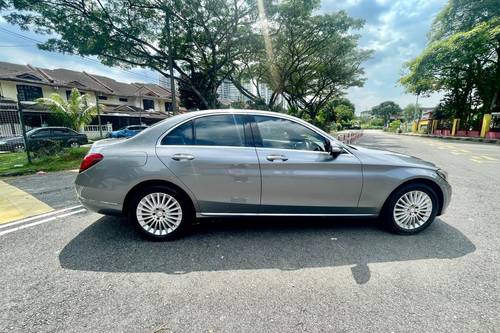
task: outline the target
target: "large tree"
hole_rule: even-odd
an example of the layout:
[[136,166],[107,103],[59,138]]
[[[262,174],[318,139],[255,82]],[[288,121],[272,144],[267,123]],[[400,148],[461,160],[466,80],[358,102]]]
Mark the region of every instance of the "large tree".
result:
[[[252,30],[257,14],[255,2],[251,0],[177,0],[167,1],[145,0],[36,0],[0,0],[7,3],[8,14],[4,17],[10,22],[37,32],[50,34],[48,41],[39,45],[42,49],[86,56],[96,56],[105,64],[113,66],[140,67],[152,69],[168,77],[169,53],[173,56],[173,65],[178,75],[177,80],[198,99],[193,102],[201,108],[216,107],[216,90],[220,83],[231,74],[237,61],[251,51],[246,46],[247,40],[253,36]],[[168,49],[168,33],[171,26],[172,48]]]
[[370,51],[362,50],[358,47],[358,37],[353,31],[362,28],[363,21],[351,18],[344,11],[328,14],[317,13],[320,4],[319,0],[285,0],[273,7],[261,8],[260,27],[264,40],[254,42],[254,46],[260,50],[257,57],[248,58],[231,77],[236,86],[248,97],[252,99],[260,98],[258,89],[256,95],[244,87],[243,82],[250,80],[258,87],[260,83],[264,83],[273,91],[268,106],[272,107],[281,94],[292,108],[306,114],[313,120],[329,101],[342,95],[347,88],[362,85],[364,81],[361,63],[370,55]]
[[[499,62],[500,52],[500,7],[497,0],[450,0],[434,21],[429,37],[429,42],[425,50],[416,58],[406,64],[406,75],[402,77],[400,81],[406,88],[408,92],[419,94],[427,94],[432,92],[441,91],[445,93],[440,109],[445,110],[453,110],[453,116],[466,120],[474,113],[480,113],[496,111],[500,110],[499,96],[500,92],[500,66]],[[451,114],[449,111],[442,114]]]
[[402,110],[400,106],[396,103],[392,101],[385,101],[376,106],[372,108],[372,114],[377,117],[379,117],[383,119],[385,124],[387,125],[391,117],[396,116],[398,116],[402,114]]

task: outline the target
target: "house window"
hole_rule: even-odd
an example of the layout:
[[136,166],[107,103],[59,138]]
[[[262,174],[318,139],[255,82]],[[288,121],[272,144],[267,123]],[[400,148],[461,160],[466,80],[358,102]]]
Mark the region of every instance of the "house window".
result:
[[128,98],[120,97],[119,100],[121,102],[128,102]]
[[39,98],[42,98],[43,96],[42,88],[41,87],[25,85],[17,85],[16,87],[17,89],[18,97],[20,101],[33,101]]
[[165,111],[171,111],[172,109],[172,103],[170,102],[165,102]]
[[154,100],[147,99],[143,99],[143,109],[146,110],[154,110]]
[[97,97],[99,98],[97,99],[102,100],[106,100],[109,98],[106,96],[101,95]]

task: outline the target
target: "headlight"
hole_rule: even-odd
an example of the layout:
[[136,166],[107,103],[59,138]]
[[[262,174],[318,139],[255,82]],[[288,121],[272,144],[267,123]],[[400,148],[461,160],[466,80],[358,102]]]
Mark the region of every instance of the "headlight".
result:
[[437,169],[439,170],[436,170],[436,172],[439,176],[445,180],[447,180],[448,176],[448,173],[445,171],[441,169]]

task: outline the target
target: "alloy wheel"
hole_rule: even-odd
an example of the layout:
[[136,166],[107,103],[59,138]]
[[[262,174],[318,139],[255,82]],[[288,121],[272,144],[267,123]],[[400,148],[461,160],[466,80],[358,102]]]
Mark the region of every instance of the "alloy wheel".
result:
[[182,209],[180,203],[171,195],[164,193],[157,192],[155,193],[151,193],[143,197],[138,203],[136,211],[136,216],[140,226],[147,232],[153,235],[160,236],[169,234],[178,228],[182,221]]
[[394,207],[393,214],[394,220],[399,227],[406,230],[411,230],[419,228],[427,222],[432,214],[433,204],[431,197],[426,192],[418,190],[407,192],[399,198]]

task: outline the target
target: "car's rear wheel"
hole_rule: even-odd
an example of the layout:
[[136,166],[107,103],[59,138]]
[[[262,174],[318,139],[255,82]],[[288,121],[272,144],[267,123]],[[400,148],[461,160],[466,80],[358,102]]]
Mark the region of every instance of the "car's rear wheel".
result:
[[392,231],[401,234],[415,234],[427,228],[435,219],[437,212],[439,203],[438,198],[434,190],[425,184],[409,184],[399,189],[391,195],[385,208],[384,217],[385,225]]
[[129,216],[141,233],[149,239],[158,240],[169,240],[177,238],[185,232],[191,223],[193,216],[193,212],[186,198],[176,191],[165,186],[154,186],[137,192],[132,199]]

